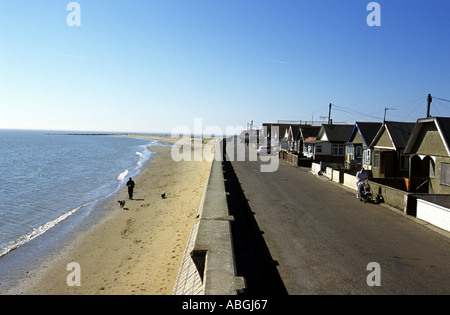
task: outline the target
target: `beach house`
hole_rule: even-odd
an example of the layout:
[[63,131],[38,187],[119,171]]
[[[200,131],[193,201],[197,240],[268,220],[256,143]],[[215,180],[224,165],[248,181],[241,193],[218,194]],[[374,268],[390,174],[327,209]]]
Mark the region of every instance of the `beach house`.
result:
[[410,158],[409,163],[409,180],[410,184],[415,191],[427,192],[433,194],[450,194],[450,117],[430,117],[418,120],[405,147],[405,154],[408,154]]
[[369,146],[369,148],[372,152],[372,176],[378,178],[408,177],[409,173],[409,155],[404,153],[405,147],[415,125],[413,122],[405,122],[386,121],[382,125]]
[[381,127],[382,123],[372,122],[356,122],[348,140],[348,141],[345,145],[345,168],[352,170],[360,169],[362,165],[366,170],[371,170],[372,165],[371,162],[371,151],[369,147],[373,139]]
[[290,125],[288,130],[287,131],[287,137],[286,137],[288,144],[288,149],[289,151],[298,152],[297,142],[296,139],[298,132],[300,128],[300,125]]
[[297,134],[295,138],[296,146],[296,150],[300,156],[306,156],[307,148],[306,143],[307,139],[313,138],[315,138],[309,141],[311,141],[315,140],[321,128],[320,126],[304,125],[299,128]]
[[340,164],[344,165],[344,146],[348,139],[355,125],[323,124],[320,129],[316,138],[316,140],[305,142],[306,150],[305,155],[316,162],[320,162]]

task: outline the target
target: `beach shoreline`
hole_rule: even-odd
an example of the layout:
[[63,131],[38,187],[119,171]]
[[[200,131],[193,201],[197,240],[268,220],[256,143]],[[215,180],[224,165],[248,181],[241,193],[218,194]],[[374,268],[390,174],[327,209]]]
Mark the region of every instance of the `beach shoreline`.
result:
[[[128,200],[127,189],[122,189],[115,195],[96,207],[95,211],[108,213],[79,237],[54,256],[48,264],[44,264],[31,279],[20,284],[11,294],[46,295],[104,295],[113,294],[126,295],[130,294],[163,295],[171,295],[191,229],[197,221],[196,217],[212,163],[207,158],[200,161],[174,161],[171,156],[172,146],[151,146],[152,151],[156,153],[135,179],[136,186],[133,200]],[[165,136],[126,135],[129,137],[145,138],[178,145],[192,140],[188,138],[180,140]],[[67,284],[72,274],[71,263],[76,263],[79,267],[80,286]],[[116,200],[126,200],[123,210]],[[161,198],[162,193],[166,193],[166,199]],[[192,145],[192,151],[200,149]]]

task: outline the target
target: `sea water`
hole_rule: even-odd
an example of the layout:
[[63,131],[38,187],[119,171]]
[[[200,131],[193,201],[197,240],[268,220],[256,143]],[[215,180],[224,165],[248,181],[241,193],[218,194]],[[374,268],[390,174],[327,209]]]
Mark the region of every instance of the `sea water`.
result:
[[77,135],[60,132],[36,131],[0,130],[0,265],[3,256],[51,230],[56,226],[72,217],[88,217],[97,203],[113,195],[123,187],[128,178],[136,176],[153,154],[148,148],[158,142],[146,139],[95,135]]

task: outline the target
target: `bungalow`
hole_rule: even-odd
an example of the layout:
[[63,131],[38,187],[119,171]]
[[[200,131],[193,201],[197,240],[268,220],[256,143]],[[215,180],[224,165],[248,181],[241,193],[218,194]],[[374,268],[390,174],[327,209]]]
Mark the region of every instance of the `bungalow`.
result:
[[[273,123],[263,123],[263,128],[266,128],[267,132],[267,135],[269,138],[279,136],[280,149],[288,151],[301,152],[303,151],[303,137],[300,136],[307,130],[313,129],[314,130],[313,134],[316,135],[320,127],[313,127],[308,124],[295,124]],[[278,134],[276,135],[274,126],[278,128]]]
[[356,122],[348,140],[345,146],[345,168],[355,170],[353,169],[358,169],[362,166],[367,170],[371,170],[371,152],[369,147],[373,139],[379,130],[382,124],[375,122]]
[[289,129],[287,131],[287,137],[288,147],[287,145],[288,151],[298,151],[297,145],[295,140],[297,135],[300,128],[300,126],[298,125],[290,125]]
[[320,130],[320,126],[312,126],[308,124],[303,124],[301,125],[290,125],[289,129],[286,129],[285,138],[287,142],[287,150],[295,152],[302,155],[303,149],[304,138],[305,139],[311,136],[316,136]]
[[347,141],[355,125],[345,125],[323,124],[320,129],[316,139],[317,140],[305,142],[306,152],[305,156],[312,159],[316,162],[338,163],[344,165],[344,145]]
[[314,137],[314,141],[315,140],[321,128],[322,127],[318,126],[305,125],[300,127],[298,131],[295,139],[296,145],[296,151],[297,151],[299,155],[306,155],[307,149],[306,144],[306,140],[312,138],[310,137]]
[[416,124],[408,141],[405,148],[405,154],[410,154],[409,175],[409,183],[413,191],[421,191],[420,188],[425,188],[425,191],[433,194],[450,194],[450,117],[428,117],[430,118],[419,119]]
[[415,125],[415,123],[407,122],[403,122],[385,121],[374,138],[369,147],[373,154],[372,167],[371,169],[373,177],[377,178],[396,177],[408,177],[409,173],[409,155],[404,154],[405,147]]

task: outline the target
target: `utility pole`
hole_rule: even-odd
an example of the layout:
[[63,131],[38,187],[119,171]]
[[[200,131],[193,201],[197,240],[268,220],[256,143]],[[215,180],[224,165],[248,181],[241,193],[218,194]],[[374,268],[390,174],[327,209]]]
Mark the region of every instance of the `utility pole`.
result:
[[332,124],[331,115],[332,104],[330,102],[329,107],[329,111],[328,120],[328,124]]
[[427,116],[425,117],[428,117],[426,118],[431,117],[430,112],[430,106],[432,102],[432,98],[431,94],[428,94],[427,103],[428,103],[427,110]]
[[386,106],[384,114],[383,125],[386,121],[386,117],[388,109],[389,110],[397,110],[394,108],[387,108]]

